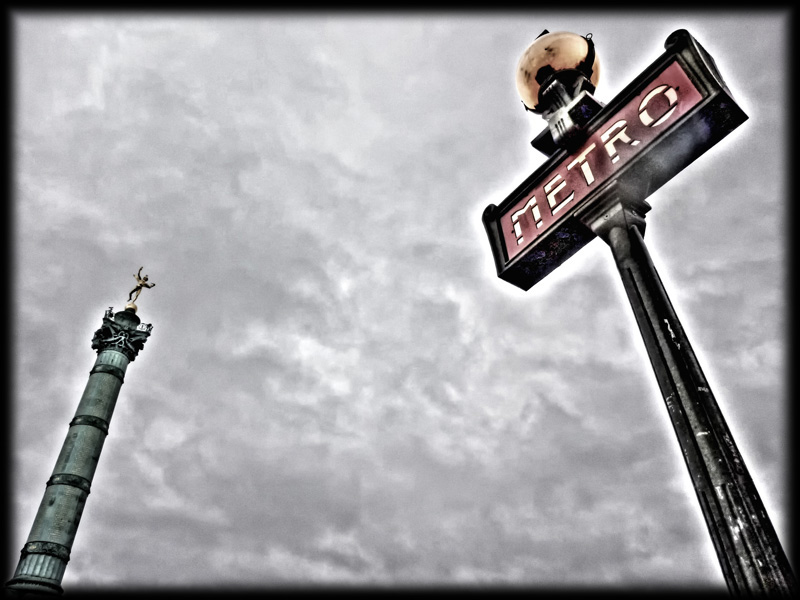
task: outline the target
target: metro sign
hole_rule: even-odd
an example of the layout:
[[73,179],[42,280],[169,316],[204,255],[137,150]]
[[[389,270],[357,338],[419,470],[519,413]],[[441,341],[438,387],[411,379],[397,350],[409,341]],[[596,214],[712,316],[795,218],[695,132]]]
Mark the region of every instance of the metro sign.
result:
[[483,220],[492,249],[499,277],[526,291],[595,237],[587,225],[592,216],[620,201],[644,212],[650,208],[643,200],[747,119],[728,91],[712,59],[688,32],[680,30],[673,33],[665,43],[666,52],[593,117],[585,127],[587,137],[579,148],[571,152],[559,149],[498,206],[491,204],[484,211]]

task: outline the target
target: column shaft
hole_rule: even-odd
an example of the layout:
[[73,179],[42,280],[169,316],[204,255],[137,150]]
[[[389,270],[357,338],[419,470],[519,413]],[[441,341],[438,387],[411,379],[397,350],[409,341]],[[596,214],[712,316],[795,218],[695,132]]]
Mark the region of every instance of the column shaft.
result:
[[63,594],[61,583],[99,459],[128,365],[134,358],[149,334],[149,326],[143,331],[138,329],[139,319],[133,312],[123,311],[112,317],[108,311],[101,328],[96,333],[91,345],[99,352],[50,477],[13,578],[5,585],[12,591],[50,594]]

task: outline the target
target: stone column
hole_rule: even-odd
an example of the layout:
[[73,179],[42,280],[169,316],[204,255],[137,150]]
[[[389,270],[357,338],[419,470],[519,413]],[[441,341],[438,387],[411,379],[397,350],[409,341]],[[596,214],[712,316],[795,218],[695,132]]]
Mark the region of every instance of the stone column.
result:
[[63,594],[61,583],[103,445],[128,364],[133,361],[149,336],[152,326],[140,323],[134,303],[129,303],[124,310],[113,314],[111,307],[106,311],[101,327],[95,332],[92,344],[98,355],[55,465],[46,487],[42,500],[13,578],[5,586],[11,590],[24,593]]

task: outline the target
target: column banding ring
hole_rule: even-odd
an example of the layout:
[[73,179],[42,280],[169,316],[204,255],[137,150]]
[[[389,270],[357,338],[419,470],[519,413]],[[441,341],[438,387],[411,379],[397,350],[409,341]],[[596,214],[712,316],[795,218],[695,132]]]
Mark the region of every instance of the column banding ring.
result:
[[53,474],[46,483],[46,486],[57,485],[68,485],[80,489],[88,494],[90,493],[90,481],[82,476],[66,473]]
[[108,435],[109,423],[104,419],[91,415],[80,415],[73,418],[73,419],[69,424],[70,427],[77,425],[85,425],[94,427],[100,430],[105,434]]
[[113,365],[105,364],[100,363],[94,366],[92,370],[90,371],[90,375],[97,373],[107,373],[119,379],[120,383],[124,383],[124,371],[118,367]]

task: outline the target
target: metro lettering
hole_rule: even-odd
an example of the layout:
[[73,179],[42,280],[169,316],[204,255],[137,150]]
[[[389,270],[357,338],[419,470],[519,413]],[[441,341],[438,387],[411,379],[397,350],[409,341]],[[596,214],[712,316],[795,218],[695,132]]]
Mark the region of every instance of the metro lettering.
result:
[[533,195],[523,208],[512,214],[511,218],[514,228],[514,233],[517,239],[517,245],[522,244],[524,240],[522,228],[528,225],[528,216],[525,214],[530,207],[537,229],[542,226],[542,217],[534,195]]
[[[676,90],[672,87],[665,84],[662,84],[648,93],[642,101],[639,107],[639,116],[640,120],[645,126],[652,127],[660,125],[666,121],[675,110],[678,97]],[[670,109],[663,114],[658,120],[654,120],[649,114],[646,109],[647,104],[657,95],[663,93],[669,102]]]
[[575,165],[580,164],[581,170],[588,185],[592,184],[595,179],[590,167],[586,160],[587,157],[590,152],[595,149],[596,145],[597,144],[593,143],[579,155],[572,162],[567,165],[567,169],[571,170]]
[[[574,190],[565,198],[558,202],[555,198],[556,194],[566,186],[566,183],[560,174],[556,174],[554,178],[543,187],[552,213],[554,215],[570,202],[575,196],[575,192]],[[551,191],[552,186],[559,180],[563,180],[555,189]]]
[[[611,159],[612,163],[616,163],[620,158],[614,145],[615,141],[620,141],[630,145],[635,146],[639,144],[639,140],[633,140],[626,134],[627,124],[625,120],[620,120],[616,122],[600,136],[608,154]],[[611,139],[611,134],[617,129],[621,130]]]

